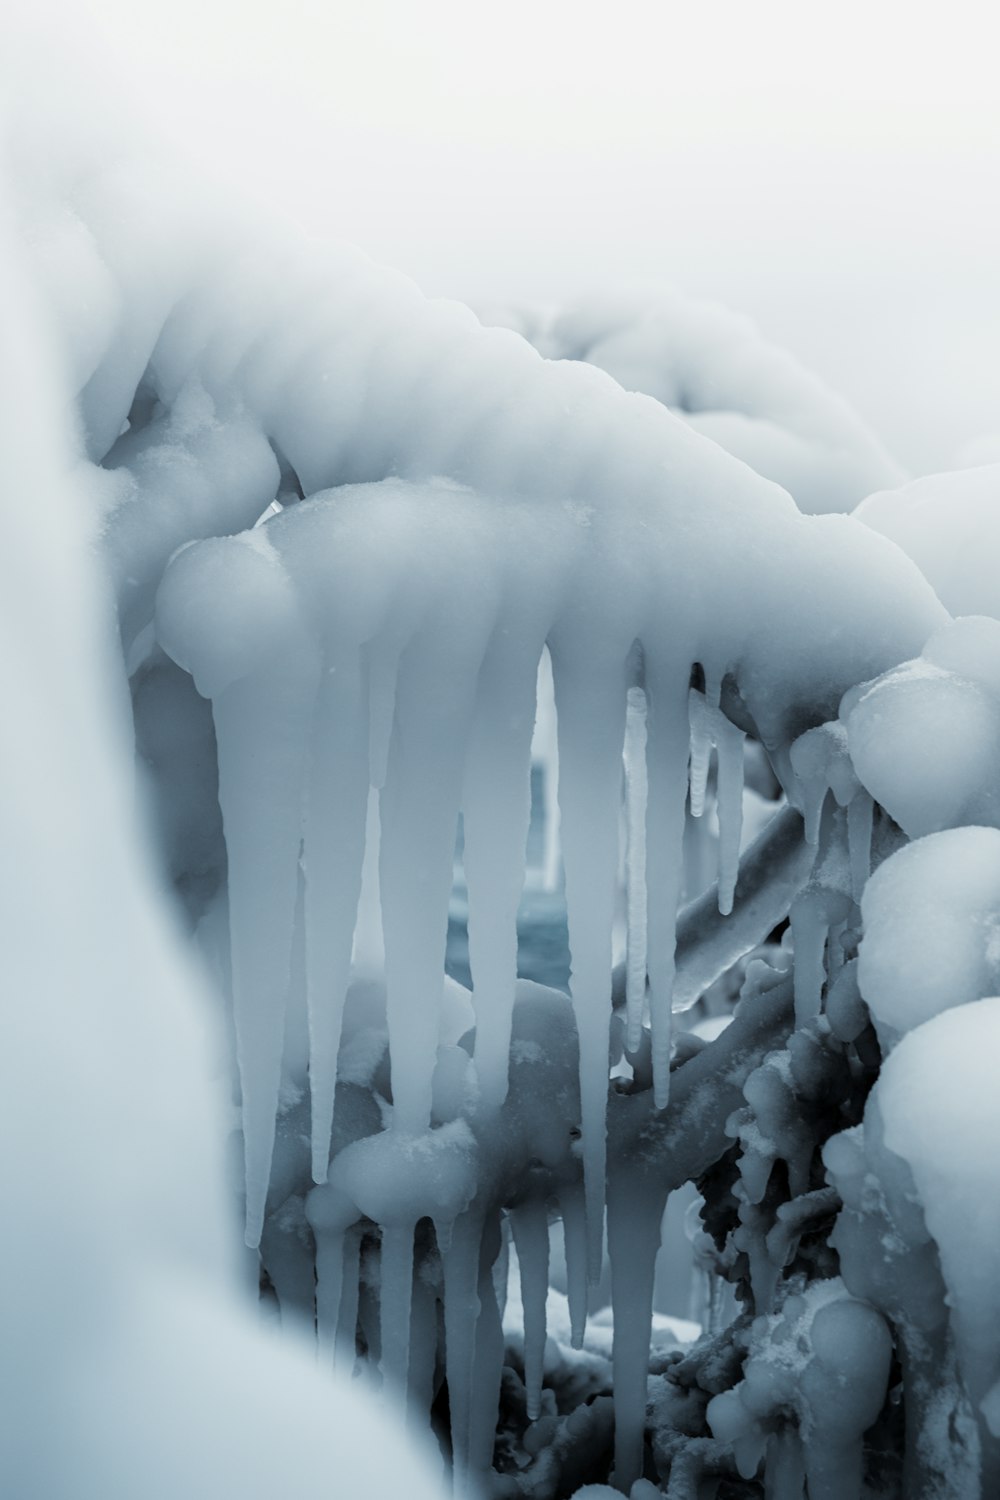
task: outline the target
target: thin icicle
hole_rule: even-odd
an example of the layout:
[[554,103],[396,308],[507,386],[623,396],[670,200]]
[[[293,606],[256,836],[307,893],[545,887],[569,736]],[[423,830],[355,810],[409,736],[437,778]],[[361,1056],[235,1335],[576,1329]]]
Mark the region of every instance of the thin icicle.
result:
[[676,919],[683,874],[683,849],[689,736],[687,711],[689,667],[684,657],[661,666],[650,653],[647,657],[647,693],[649,700],[649,737],[648,752],[649,796],[647,820],[647,897],[649,916],[648,959],[655,1108],[665,1108],[669,1100],[669,1075],[672,1029],[672,1005],[675,970]]
[[326,1181],[333,1118],[341,1024],[349,977],[353,935],[361,885],[368,781],[368,741],[361,665],[357,654],[326,663],[318,696],[309,776],[304,836],[306,955],[310,1042],[310,1086],[312,1121],[312,1176],[317,1184]]
[[797,1028],[806,1025],[820,1013],[822,1004],[822,989],[825,978],[824,956],[828,932],[828,919],[824,909],[823,897],[818,891],[808,889],[793,902],[790,912],[790,921],[795,958],[794,967],[795,1016]]
[[570,986],[579,1039],[582,1147],[588,1226],[590,1279],[598,1280],[603,1256],[607,1092],[609,1071],[612,947],[621,791],[621,758],[624,736],[626,647],[618,659],[595,661],[593,651],[566,657],[553,651],[554,680],[559,717],[560,784],[562,834],[571,971]]
[[493,1224],[487,1223],[481,1246],[478,1290],[479,1314],[476,1326],[472,1384],[470,1398],[468,1457],[469,1487],[472,1493],[489,1493],[493,1462],[504,1357],[504,1341],[501,1309],[496,1289],[495,1267],[499,1258],[500,1234],[498,1215],[493,1215]]
[[383,1225],[382,1232],[380,1272],[380,1319],[381,1367],[384,1391],[391,1392],[398,1400],[407,1387],[410,1353],[410,1331],[413,1275],[414,1223]]
[[807,843],[813,846],[818,845],[823,812],[829,790],[828,782],[824,776],[805,779],[800,782],[804,823],[804,836]]
[[363,1231],[359,1225],[346,1231],[343,1247],[343,1270],[339,1317],[336,1325],[335,1364],[349,1375],[353,1372],[356,1358],[360,1281],[360,1256]]
[[562,1218],[567,1278],[567,1286],[571,1331],[571,1346],[575,1349],[582,1349],[586,1328],[588,1295],[586,1217],[584,1196],[581,1183],[572,1183],[561,1187],[559,1195],[559,1205]]
[[396,732],[392,735],[386,780],[380,799],[381,825],[380,886],[386,961],[387,1010],[392,1076],[394,1129],[412,1134],[426,1131],[430,1122],[455,839],[465,741],[472,713],[478,652],[469,661],[465,642],[446,643],[436,631],[425,640],[413,643],[400,661],[396,698]]
[[469,1211],[455,1222],[447,1250],[443,1250],[446,1365],[450,1412],[455,1495],[464,1495],[469,1453],[470,1398],[474,1373],[475,1336],[479,1309],[478,1291],[480,1251],[483,1229],[482,1217]]
[[[357,1232],[352,1228],[358,1217],[358,1210],[350,1198],[331,1183],[310,1190],[305,1202],[305,1217],[312,1229],[316,1246],[316,1302],[317,1334],[320,1353],[333,1361],[341,1310],[345,1276],[350,1279],[351,1271],[345,1264],[345,1237]],[[355,1263],[353,1274],[356,1283],[358,1270]]]
[[542,885],[545,891],[554,893],[559,887],[560,853],[558,781],[557,717],[554,693],[552,666],[549,650],[545,646],[539,663],[536,690],[536,715],[532,746],[532,761],[541,764],[544,829]]
[[463,792],[464,864],[468,895],[468,944],[476,1016],[475,1059],[482,1110],[498,1110],[506,1096],[511,1028],[517,972],[517,913],[524,880],[525,851],[530,817],[530,753],[539,642],[510,644],[506,631],[492,643],[480,670],[476,708],[468,745]]
[[290,978],[301,834],[305,755],[316,687],[318,661],[306,642],[298,642],[265,670],[232,684],[213,702],[219,758],[219,795],[227,847],[234,1018],[241,1083],[246,1172],[246,1243],[259,1244],[270,1174],[281,1068],[285,1002]]
[[381,840],[380,795],[378,789],[372,787],[368,790],[365,829],[365,844],[361,880],[361,889],[353,942],[352,962],[355,967],[369,971],[382,971],[385,957],[379,885],[379,860]]
[[520,1273],[524,1336],[524,1359],[527,1415],[530,1422],[540,1417],[546,1337],[546,1307],[548,1288],[549,1248],[549,1230],[546,1203],[541,1197],[527,1199],[510,1214]]
[[613,1340],[613,1390],[615,1406],[615,1486],[626,1495],[642,1472],[643,1440],[645,1424],[655,1268],[667,1189],[624,1162],[608,1186],[608,1237],[612,1276]]
[[703,816],[712,748],[712,739],[709,730],[709,717],[705,697],[695,689],[690,689],[688,701],[689,731],[690,739],[689,804],[692,817],[699,818]]
[[373,642],[368,653],[369,703],[369,771],[371,787],[379,789],[385,785],[393,720],[400,648],[396,642]]
[[333,1363],[341,1305],[344,1273],[344,1230],[328,1229],[316,1234],[316,1303],[317,1337],[320,1355]]
[[743,815],[744,761],[745,734],[723,717],[720,710],[716,727],[717,761],[717,808],[719,827],[719,861],[718,894],[719,911],[724,915],[731,913],[738,874]]
[[438,1330],[437,1300],[432,1290],[418,1274],[413,1280],[413,1298],[410,1323],[410,1343],[407,1410],[409,1419],[415,1432],[422,1436],[427,1432],[434,1392],[434,1380]]
[[626,799],[628,832],[627,841],[627,954],[626,981],[627,1047],[632,1053],[638,1049],[641,1036],[646,986],[647,914],[646,881],[646,822],[648,787],[646,764],[647,714],[645,693],[640,687],[629,688],[627,699],[625,747]]
[[852,894],[854,901],[859,903],[870,874],[871,850],[874,804],[871,795],[862,788],[855,795],[848,805],[847,813],[848,839]]

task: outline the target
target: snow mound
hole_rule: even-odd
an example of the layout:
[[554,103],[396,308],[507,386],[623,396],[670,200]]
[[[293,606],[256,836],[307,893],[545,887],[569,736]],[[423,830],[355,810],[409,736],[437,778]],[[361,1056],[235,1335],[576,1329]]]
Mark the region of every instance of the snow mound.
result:
[[864,933],[859,949],[858,981],[884,1047],[941,1012],[980,999],[1000,990],[1000,831],[993,828],[965,827],[927,836],[899,850],[873,873],[862,898]]
[[993,453],[980,459],[979,466],[923,477],[895,489],[872,494],[859,505],[853,514],[866,525],[895,541],[916,563],[934,587],[942,603],[954,615],[987,615],[1000,619],[1000,583],[994,561],[1000,544],[1000,464]]

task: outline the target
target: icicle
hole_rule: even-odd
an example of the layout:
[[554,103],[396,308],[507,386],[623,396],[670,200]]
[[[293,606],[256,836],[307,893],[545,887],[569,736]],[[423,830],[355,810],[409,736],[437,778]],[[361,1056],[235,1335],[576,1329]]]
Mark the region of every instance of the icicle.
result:
[[320,684],[309,775],[304,840],[306,948],[310,1043],[310,1086],[312,1117],[312,1175],[317,1184],[326,1181],[332,1127],[341,1025],[349,977],[353,935],[361,884],[368,777],[368,741],[360,659],[355,655],[327,662]]
[[549,1259],[549,1229],[545,1200],[534,1196],[512,1210],[510,1217],[519,1264],[524,1334],[524,1357],[527,1417],[531,1422],[540,1416],[546,1334],[546,1311]]
[[379,804],[380,794],[376,787],[368,790],[365,830],[365,844],[361,880],[361,888],[353,943],[352,964],[357,968],[369,971],[381,971],[384,967],[384,944],[378,874],[381,839],[381,830]]
[[862,788],[855,795],[848,805],[847,814],[849,854],[850,863],[852,895],[855,902],[859,903],[870,874],[871,842],[874,806],[872,796]]
[[588,1294],[587,1269],[586,1215],[582,1184],[574,1183],[560,1187],[559,1201],[563,1227],[567,1278],[567,1289],[571,1328],[571,1344],[574,1349],[582,1349],[586,1329]]
[[448,1249],[442,1251],[444,1274],[444,1308],[446,1347],[446,1370],[449,1398],[454,1469],[454,1487],[456,1495],[464,1494],[469,1452],[470,1397],[474,1373],[475,1336],[479,1307],[478,1293],[480,1248],[484,1223],[480,1215],[468,1212],[455,1221]]
[[574,643],[574,655],[570,660],[553,650],[554,681],[559,718],[560,786],[563,849],[571,971],[570,986],[579,1039],[582,1145],[588,1226],[590,1277],[597,1281],[602,1263],[606,1150],[606,1113],[609,1070],[612,946],[621,790],[621,764],[625,711],[625,648],[618,660],[598,662]]
[[501,1311],[496,1292],[494,1273],[501,1241],[497,1214],[491,1224],[487,1222],[481,1246],[478,1290],[480,1313],[477,1321],[470,1401],[468,1469],[471,1492],[488,1494],[495,1444],[504,1357],[504,1342]]
[[[656,1256],[659,1248],[661,1224],[666,1201],[666,1188],[624,1162],[608,1184],[608,1237],[612,1276],[613,1344],[613,1390],[615,1410],[615,1486],[625,1495],[641,1475]],[[685,750],[688,740],[684,723]]]
[[825,777],[814,777],[800,782],[802,796],[805,831],[805,841],[812,846],[818,844],[823,811],[829,790]]
[[422,1436],[427,1433],[434,1393],[434,1380],[438,1333],[437,1300],[433,1291],[418,1274],[413,1281],[413,1297],[410,1326],[410,1344],[407,1411],[414,1430]]
[[[331,1183],[310,1190],[305,1201],[305,1218],[313,1230],[316,1246],[316,1301],[317,1333],[320,1352],[332,1360],[341,1310],[345,1271],[345,1236],[350,1233],[359,1216],[357,1207],[347,1195]],[[357,1278],[356,1265],[354,1271],[355,1283]]]
[[684,908],[678,927],[675,1002],[677,1010],[688,1007],[722,974],[760,942],[787,913],[792,902],[808,880],[817,855],[816,847],[804,844],[801,818],[796,810],[787,808],[775,816],[742,858],[733,915],[722,919],[714,891],[708,891]]
[[392,1075],[393,1129],[415,1133],[425,1132],[430,1122],[455,839],[465,739],[472,714],[478,653],[469,662],[465,641],[448,643],[435,631],[411,645],[400,661],[396,698],[396,730],[391,739],[386,780],[380,799],[381,824],[380,885],[386,956],[387,1013]]
[[820,1014],[822,1002],[822,989],[825,978],[824,955],[828,930],[828,923],[822,893],[808,888],[794,902],[790,911],[790,921],[794,953],[794,985],[796,1026],[801,1027]]
[[339,1315],[336,1327],[335,1364],[351,1376],[356,1361],[360,1282],[360,1258],[363,1230],[359,1225],[346,1231],[343,1246],[343,1268]]
[[259,1244],[269,1180],[280,1079],[285,1001],[289,983],[300,851],[305,753],[316,688],[318,661],[307,642],[294,641],[295,648],[252,677],[240,679],[221,692],[214,703],[219,762],[219,792],[227,849],[234,1016],[241,1083],[246,1170],[246,1242],[253,1247]]
[[720,836],[719,851],[718,903],[720,914],[731,914],[738,875],[743,815],[744,733],[720,714],[716,730],[718,754],[717,769],[717,810]]
[[647,657],[647,690],[649,710],[647,850],[648,958],[655,1108],[665,1108],[669,1099],[669,1068],[671,1047],[676,921],[683,870],[683,838],[687,784],[688,724],[686,711],[689,671],[687,662],[658,666],[651,655]]
[[326,1357],[333,1363],[341,1305],[344,1267],[344,1230],[329,1229],[316,1233],[316,1304],[317,1338],[321,1357]]
[[538,669],[536,691],[536,716],[532,747],[532,760],[542,767],[542,791],[544,810],[543,889],[548,892],[557,891],[559,883],[560,852],[558,782],[557,720],[551,658],[547,645],[543,650]]
[[690,735],[689,804],[692,817],[699,818],[703,816],[712,748],[712,741],[708,725],[708,716],[704,695],[691,688],[688,699],[689,731]]
[[505,633],[492,644],[480,670],[476,709],[469,740],[463,791],[464,863],[468,895],[468,943],[476,1018],[475,1061],[480,1091],[480,1108],[498,1110],[507,1094],[511,1026],[517,971],[517,912],[524,879],[525,853],[530,815],[530,751],[539,642],[511,646]]
[[384,1391],[392,1393],[397,1399],[405,1390],[408,1378],[410,1354],[410,1331],[413,1273],[414,1223],[389,1224],[382,1227],[380,1274],[380,1317],[381,1367]]
[[371,786],[379,790],[385,785],[393,721],[399,658],[399,645],[394,642],[379,642],[371,644],[368,654],[369,704],[369,773]]
[[640,1043],[646,986],[646,850],[647,774],[646,767],[647,715],[645,694],[641,688],[629,688],[627,699],[625,747],[626,799],[628,827],[627,850],[627,958],[626,975],[627,1049],[635,1053]]

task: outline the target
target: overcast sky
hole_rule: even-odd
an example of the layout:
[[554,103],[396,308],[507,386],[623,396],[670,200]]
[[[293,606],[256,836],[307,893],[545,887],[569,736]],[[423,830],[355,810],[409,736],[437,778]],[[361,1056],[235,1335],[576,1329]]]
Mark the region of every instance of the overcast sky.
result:
[[957,444],[1000,425],[1000,108],[989,6],[982,0],[927,6],[896,0],[823,4],[808,0],[658,0],[508,0],[492,6],[463,0],[86,0],[145,102],[206,159],[318,233],[346,237],[413,276],[427,291],[479,302],[514,299],[549,302],[625,281],[666,282],[731,303],[850,396],[898,455],[915,469],[947,466]]

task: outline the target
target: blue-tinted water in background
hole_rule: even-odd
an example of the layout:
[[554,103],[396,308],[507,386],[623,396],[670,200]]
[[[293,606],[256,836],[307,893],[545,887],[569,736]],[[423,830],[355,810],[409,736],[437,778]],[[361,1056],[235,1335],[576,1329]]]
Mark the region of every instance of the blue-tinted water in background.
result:
[[[543,776],[540,768],[533,766],[531,778],[531,816],[527,843],[526,878],[518,914],[518,975],[566,991],[569,984],[569,955],[565,900],[561,878],[557,891],[546,891],[541,888],[541,874],[544,864],[544,815]],[[462,858],[463,842],[460,821],[456,845],[455,872],[450,908],[445,968],[448,975],[467,987],[471,986],[467,926],[468,911],[464,869]]]

